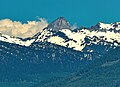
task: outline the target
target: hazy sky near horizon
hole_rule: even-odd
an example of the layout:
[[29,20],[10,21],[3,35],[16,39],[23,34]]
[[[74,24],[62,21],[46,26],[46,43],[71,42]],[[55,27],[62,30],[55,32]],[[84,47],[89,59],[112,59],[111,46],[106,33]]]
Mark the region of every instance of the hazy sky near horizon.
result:
[[7,18],[16,21],[27,22],[25,21],[35,20],[37,16],[44,18],[48,20],[48,22],[50,22],[61,16],[63,16],[72,24],[77,23],[78,26],[91,26],[97,23],[98,22],[103,22],[108,23],[113,22],[120,21],[120,4],[119,6],[120,0],[1,0],[0,3],[0,19],[5,19]]

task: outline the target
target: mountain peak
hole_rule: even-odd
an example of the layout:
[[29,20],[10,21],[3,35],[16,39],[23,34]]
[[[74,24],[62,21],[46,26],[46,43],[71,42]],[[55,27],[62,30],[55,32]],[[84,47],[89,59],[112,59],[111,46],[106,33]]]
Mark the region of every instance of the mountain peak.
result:
[[58,18],[54,21],[48,25],[47,29],[52,29],[54,31],[58,31],[62,29],[70,29],[70,25],[68,21],[63,17],[60,17]]
[[90,27],[94,29],[106,29],[104,30],[108,29],[106,30],[113,29],[114,28],[112,24],[108,24],[100,22],[98,23],[94,26]]

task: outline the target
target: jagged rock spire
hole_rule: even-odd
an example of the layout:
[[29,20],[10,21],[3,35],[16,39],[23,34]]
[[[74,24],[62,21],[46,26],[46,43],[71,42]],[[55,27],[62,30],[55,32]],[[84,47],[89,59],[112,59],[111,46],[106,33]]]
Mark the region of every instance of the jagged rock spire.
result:
[[60,17],[48,25],[47,29],[52,29],[54,31],[58,31],[62,29],[70,29],[70,25],[68,21],[63,17]]

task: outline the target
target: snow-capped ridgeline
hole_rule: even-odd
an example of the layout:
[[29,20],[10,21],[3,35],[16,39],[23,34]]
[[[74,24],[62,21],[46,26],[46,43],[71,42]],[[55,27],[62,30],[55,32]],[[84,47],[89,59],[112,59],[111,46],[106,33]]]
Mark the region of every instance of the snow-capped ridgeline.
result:
[[38,34],[40,35],[37,35],[37,38],[35,42],[44,42],[45,40],[46,39],[51,36],[53,35],[53,33],[46,29],[43,30],[43,31]]
[[100,22],[94,26],[91,27],[94,28],[98,29],[99,27],[99,29],[110,30],[114,30],[119,31],[120,29],[120,22],[110,23],[112,24],[107,24]]
[[49,42],[63,46],[70,48],[73,48],[75,50],[82,51],[82,49],[86,46],[81,44],[84,42],[85,35],[84,34],[82,35],[79,33],[72,32],[70,29],[63,29],[59,31],[65,34],[65,36],[66,36],[70,39],[64,39],[61,37],[57,36],[53,36],[48,39],[48,43]]
[[106,41],[105,42],[104,44],[108,45],[107,44],[107,42],[110,42],[114,44],[112,45],[118,46],[118,43],[120,43],[120,33],[110,32],[111,31],[104,32],[98,31],[100,32],[96,31],[91,31],[87,29],[78,30],[80,31],[78,32],[72,32],[72,31],[68,29],[64,29],[59,31],[62,32],[70,39],[68,41],[68,39],[66,40],[61,37],[55,36],[53,36],[48,39],[48,43],[49,42],[63,46],[70,48],[74,48],[72,49],[80,51],[83,49],[87,43],[86,42],[83,46],[84,41],[85,43],[85,39],[86,37],[90,37],[92,38],[96,37],[99,38],[95,41],[93,41],[90,43],[97,44],[102,40]]
[[30,46],[31,44],[32,43],[36,40],[33,39],[24,41],[18,38],[11,36],[0,33],[0,41],[11,43],[12,43],[24,46]]
[[67,21],[64,17],[60,17],[51,23],[44,29],[43,30],[41,33],[40,31],[38,35],[37,33],[35,36],[35,39],[37,36],[37,40],[34,42],[43,42],[54,34],[60,30],[67,28],[69,29],[70,27],[69,21],[68,23]]
[[[119,46],[120,40],[120,22],[113,23],[109,24],[99,23],[94,26],[93,26],[90,28],[78,29],[77,32],[70,29],[70,25],[69,24],[65,19],[66,18],[61,17],[59,18],[53,22],[48,25],[48,27],[44,28],[42,32],[37,33],[36,35],[31,38],[28,39],[30,40],[21,40],[23,39],[13,37],[0,33],[0,41],[1,41],[17,44],[24,46],[30,46],[32,43],[37,42],[50,42],[50,43],[62,46],[69,48],[71,48],[75,50],[82,51],[83,49],[86,45],[97,44],[101,42],[102,40],[104,43],[104,45],[107,45],[107,43],[112,43],[112,45],[117,46]],[[88,38],[89,36],[90,42],[91,43],[86,43],[85,38]]]
[[[114,43],[115,40],[116,42],[120,43],[120,33],[116,33],[112,31],[113,32],[108,31],[104,32],[100,31],[90,31],[87,29],[83,29],[79,31],[85,34],[85,36],[88,36],[92,38],[96,36],[97,38],[101,40],[106,40],[104,41]],[[96,42],[96,44],[97,44],[97,43]]]

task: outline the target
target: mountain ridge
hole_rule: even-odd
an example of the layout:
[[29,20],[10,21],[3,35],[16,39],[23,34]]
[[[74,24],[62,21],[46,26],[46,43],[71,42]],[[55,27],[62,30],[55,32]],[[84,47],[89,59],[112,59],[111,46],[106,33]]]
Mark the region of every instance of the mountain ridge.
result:
[[[67,20],[63,17],[60,17],[51,23],[45,28],[44,28],[42,32],[39,32],[33,36],[34,37],[24,39],[20,38],[14,38],[4,34],[0,33],[0,41],[4,41],[10,43],[18,44],[24,46],[29,46],[34,43],[37,42],[49,42],[53,44],[58,44],[56,45],[67,47],[65,48],[70,48],[74,50],[82,51],[88,43],[85,43],[85,38],[91,39],[90,40],[89,44],[96,44],[100,43],[106,44],[111,43],[115,46],[118,46],[120,42],[119,40],[120,36],[120,23],[118,22],[109,24],[101,23],[101,22],[97,24],[96,25],[89,28],[83,28],[79,30],[79,29],[76,31],[74,31],[70,29],[70,25]],[[103,42],[101,43],[101,40]]]
[[[79,30],[75,31],[74,31],[70,29],[61,29],[58,31],[47,28],[42,31],[43,32],[39,32],[33,37],[24,39],[6,35],[1,33],[0,36],[0,82],[4,83],[5,84],[8,82],[12,83],[14,82],[20,85],[21,87],[21,83],[25,84],[25,87],[37,87],[47,87],[51,86],[54,87],[58,86],[69,87],[74,87],[75,83],[75,87],[79,87],[78,85],[85,87],[97,86],[95,87],[101,87],[101,83],[102,84],[110,82],[115,84],[111,86],[111,87],[118,86],[119,81],[119,77],[118,78],[114,78],[114,77],[119,76],[119,64],[120,60],[119,61],[120,40],[120,36],[119,32],[109,31],[109,29],[97,29],[97,30],[89,28],[83,28]],[[104,75],[107,76],[107,80],[100,77],[104,77]],[[109,80],[109,75],[113,76]],[[115,83],[111,80],[117,81]],[[68,75],[64,75],[65,72]],[[101,31],[101,30],[105,30],[106,31]],[[112,71],[116,71],[115,73]],[[93,85],[91,84],[96,83]],[[100,78],[97,77],[99,76]],[[91,81],[92,78],[92,83]]]

